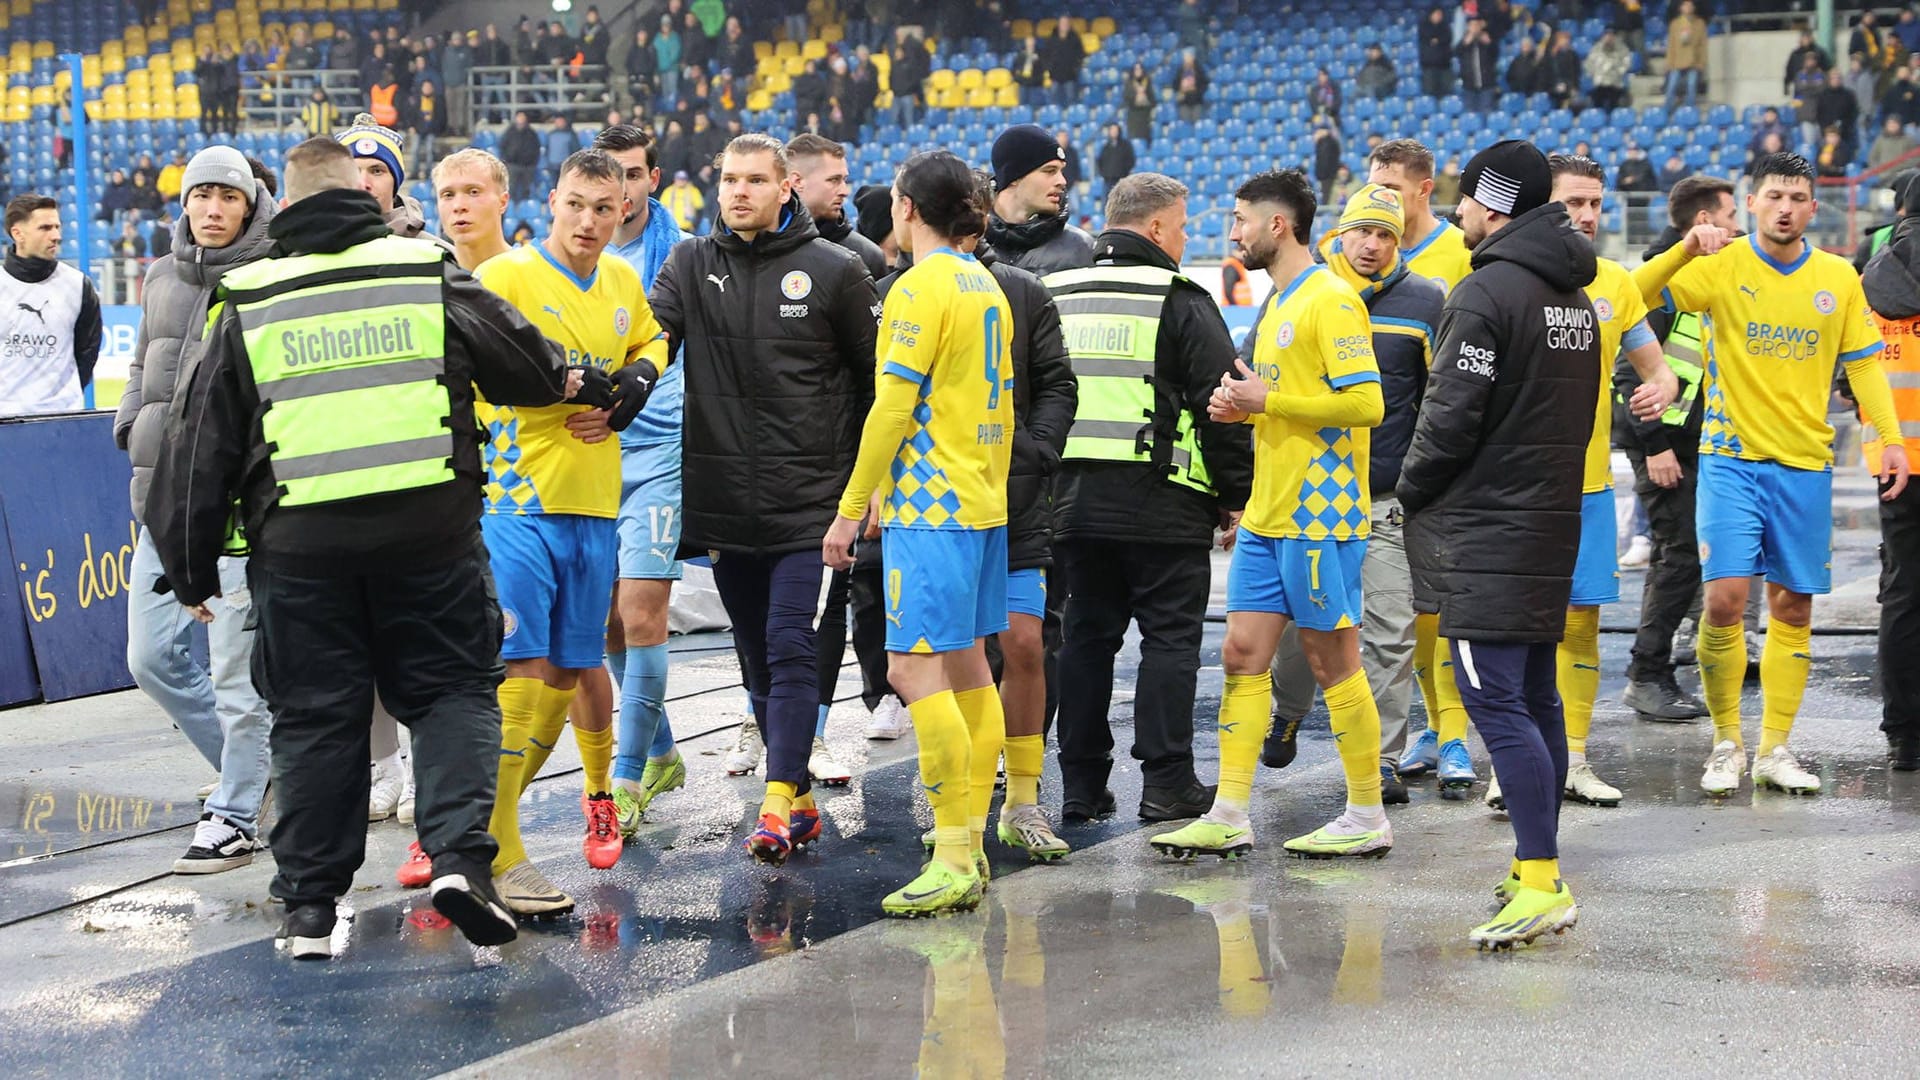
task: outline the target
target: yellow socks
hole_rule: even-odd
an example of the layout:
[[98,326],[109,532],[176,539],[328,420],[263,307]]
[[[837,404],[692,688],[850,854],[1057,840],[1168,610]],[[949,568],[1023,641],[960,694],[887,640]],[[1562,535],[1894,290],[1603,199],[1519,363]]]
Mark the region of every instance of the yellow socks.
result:
[[488,829],[500,847],[491,870],[496,875],[527,858],[520,836],[517,807],[527,774],[528,737],[533,725],[538,699],[545,684],[530,678],[505,679],[498,692],[502,715],[501,749],[497,773],[496,794]]
[[772,814],[784,822],[789,819],[796,797],[797,785],[788,782],[770,781],[765,784],[765,793],[760,812],[762,816]]
[[583,729],[576,724],[574,728],[575,739],[583,764],[585,793],[590,795],[611,792],[611,773],[614,745],[611,727],[596,732]]
[[[1215,802],[1218,807],[1230,808],[1244,814],[1250,806],[1252,783],[1259,753],[1271,722],[1272,677],[1269,670],[1250,675],[1227,674],[1218,718],[1220,773]],[[1376,716],[1376,733],[1372,752],[1377,756],[1378,737]]]
[[1569,608],[1566,614],[1564,638],[1557,648],[1557,684],[1563,706],[1568,751],[1583,761],[1600,679],[1599,634],[1599,608],[1582,606]]
[[1375,701],[1363,671],[1355,671],[1345,679],[1323,691],[1330,716],[1332,730],[1346,780],[1349,805],[1378,808],[1382,805],[1381,778],[1379,771],[1380,720]]
[[1741,732],[1740,699],[1746,671],[1745,627],[1738,621],[1729,626],[1715,626],[1703,620],[1699,625],[1696,652],[1704,697],[1715,726],[1714,742],[1731,741],[1737,745],[1744,745]]
[[807,793],[795,795],[792,800],[790,813],[794,811],[818,811],[813,792],[810,789]]
[[1785,744],[1801,704],[1808,679],[1811,658],[1809,626],[1794,626],[1770,618],[1762,650],[1761,679],[1764,706],[1761,737],[1756,754],[1762,756]]
[[1438,737],[1439,709],[1435,672],[1437,660],[1438,614],[1416,614],[1414,621],[1415,639],[1413,662],[1414,674],[1421,688],[1422,698],[1428,717],[1428,723]]
[[1542,859],[1516,860],[1522,887],[1553,893],[1558,891],[1560,878],[1558,859]]
[[1037,805],[1040,779],[1044,757],[1044,735],[1006,736],[1003,749],[1007,774],[1006,805]]
[[915,726],[921,782],[935,818],[935,856],[955,869],[972,872],[971,844],[969,826],[969,775],[971,744],[967,723],[952,691],[941,691],[912,703],[907,708]]
[[537,687],[527,755],[527,766],[521,787],[521,791],[536,778],[558,743],[560,735],[566,726],[569,711],[576,694],[574,689],[557,689],[535,681]]
[[991,806],[996,772],[1005,739],[1004,712],[998,690],[990,685],[954,693],[954,699],[964,719],[969,734],[970,746],[968,785],[968,808],[971,852],[983,852],[984,833]]
[[1435,696],[1439,702],[1439,717],[1437,725],[1437,738],[1441,744],[1466,738],[1469,718],[1458,688],[1450,641],[1440,638],[1436,643],[1436,655],[1434,683]]

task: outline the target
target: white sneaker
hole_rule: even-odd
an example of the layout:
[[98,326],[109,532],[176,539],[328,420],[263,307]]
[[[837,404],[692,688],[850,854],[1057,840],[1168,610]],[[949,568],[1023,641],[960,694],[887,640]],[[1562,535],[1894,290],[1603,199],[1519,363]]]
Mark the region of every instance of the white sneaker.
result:
[[1649,565],[1653,547],[1649,538],[1642,535],[1635,535],[1631,539],[1627,548],[1619,557],[1619,567],[1624,568],[1644,568]]
[[1776,747],[1764,757],[1756,757],[1752,765],[1753,780],[1757,787],[1766,787],[1798,795],[1818,794],[1822,787],[1820,778],[1802,767],[1792,753],[1783,745]]
[[1702,791],[1710,795],[1725,796],[1738,790],[1741,778],[1746,770],[1745,751],[1731,740],[1722,740],[1715,745],[1705,767],[1700,784]]
[[1489,781],[1484,797],[1484,804],[1491,810],[1498,812],[1505,812],[1506,806],[1501,790],[1497,773],[1490,769]]
[[732,776],[751,774],[759,768],[763,759],[764,749],[758,728],[753,718],[748,718],[741,726],[734,742],[724,757],[723,766],[727,775]]
[[372,778],[369,796],[368,822],[382,821],[395,815],[403,789],[403,780],[400,767],[391,759],[372,764]]
[[254,854],[263,848],[256,839],[225,819],[210,813],[203,813],[197,825],[193,841],[185,854],[174,862],[173,869],[176,874],[212,874],[248,865],[253,861]]
[[401,793],[396,805],[395,816],[398,822],[405,825],[412,825],[415,821],[416,788],[414,776],[413,764],[409,756],[401,760],[404,777]]
[[1591,764],[1583,761],[1570,767],[1566,780],[1565,793],[1567,797],[1579,802],[1602,807],[1618,806],[1622,798],[1622,792],[1598,778]]
[[872,713],[866,728],[866,738],[873,740],[895,740],[912,730],[911,718],[906,707],[896,695],[890,693],[883,697]]
[[808,764],[808,772],[814,782],[827,786],[840,786],[848,784],[851,778],[850,771],[835,759],[824,738],[816,737],[813,741]]

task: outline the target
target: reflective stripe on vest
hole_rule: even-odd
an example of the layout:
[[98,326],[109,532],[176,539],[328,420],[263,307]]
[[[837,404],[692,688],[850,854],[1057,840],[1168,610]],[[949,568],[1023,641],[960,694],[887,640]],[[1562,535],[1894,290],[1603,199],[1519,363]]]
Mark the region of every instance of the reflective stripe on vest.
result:
[[433,486],[454,479],[450,396],[442,378],[445,372],[442,249],[428,241],[388,236],[338,252],[262,260],[226,274],[222,289],[237,318],[263,409],[261,423],[281,506],[315,505]]
[[1179,408],[1171,442],[1156,437],[1156,346],[1164,305],[1173,287],[1187,279],[1169,270],[1151,267],[1104,266],[1055,272],[1044,279],[1058,310],[1079,393],[1076,412],[1062,457],[1066,459],[1152,463],[1167,468],[1170,481],[1210,494],[1214,493],[1188,409]]
[[1684,427],[1703,380],[1702,353],[1703,344],[1701,320],[1696,313],[1678,313],[1663,348],[1665,361],[1679,381],[1679,392],[1662,416],[1663,424]]
[[[1910,459],[1920,460],[1920,317],[1901,320],[1890,320],[1875,314],[1874,319],[1886,345],[1877,358],[1891,388],[1895,414],[1900,419],[1900,435],[1906,446]],[[1876,473],[1880,470],[1881,447],[1884,441],[1878,429],[1861,415],[1863,451],[1868,467]]]

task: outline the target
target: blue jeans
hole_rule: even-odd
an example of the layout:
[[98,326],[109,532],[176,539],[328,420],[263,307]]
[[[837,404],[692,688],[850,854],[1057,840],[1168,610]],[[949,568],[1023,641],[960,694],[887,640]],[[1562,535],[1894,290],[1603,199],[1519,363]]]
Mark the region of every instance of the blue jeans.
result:
[[1677,69],[1668,71],[1665,87],[1665,107],[1670,110],[1674,107],[1682,86],[1685,86],[1686,102],[1689,106],[1695,105],[1702,88],[1702,72],[1698,69]]
[[221,596],[207,601],[216,618],[205,629],[212,674],[201,668],[190,653],[190,642],[201,627],[172,594],[160,595],[152,591],[163,570],[143,528],[132,559],[128,596],[128,665],[138,686],[155,701],[221,776],[205,808],[250,833],[257,833],[258,818],[268,778],[271,713],[252,682],[251,663],[254,633],[246,625],[252,609],[244,559],[220,559]]

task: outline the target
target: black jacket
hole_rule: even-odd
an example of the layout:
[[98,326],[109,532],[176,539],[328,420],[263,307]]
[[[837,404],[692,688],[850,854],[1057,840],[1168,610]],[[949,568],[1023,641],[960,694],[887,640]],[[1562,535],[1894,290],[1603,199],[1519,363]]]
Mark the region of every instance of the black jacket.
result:
[[675,244],[652,289],[650,304],[684,367],[683,550],[779,554],[819,547],[834,517],[855,460],[861,429],[872,400],[879,305],[869,273],[855,254],[822,238],[796,195],[788,200],[781,227],[746,242],[726,228]]
[[[1668,425],[1660,420],[1643,421],[1633,416],[1625,404],[1643,382],[1624,354],[1615,359],[1612,376],[1614,407],[1611,442],[1615,447],[1636,451],[1649,456],[1670,450],[1689,460],[1697,454],[1704,407],[1704,392],[1697,393],[1684,425]],[[1671,331],[1675,314],[1663,308],[1649,309],[1647,323],[1663,346]],[[1643,261],[1652,259],[1682,241],[1683,233],[1669,224],[1643,254]]]
[[1088,233],[1068,223],[1068,213],[1064,208],[1060,214],[1035,218],[1020,224],[1009,223],[996,214],[990,215],[985,239],[1001,260],[1042,277],[1059,270],[1083,268],[1093,263],[1094,239]]
[[843,215],[829,222],[814,222],[821,237],[848,250],[858,256],[872,278],[877,282],[888,275],[890,270],[884,253],[880,247],[870,239],[858,232]]
[[[1217,498],[1166,480],[1163,468],[1149,464],[1068,460],[1061,463],[1054,490],[1056,539],[1211,546],[1221,510],[1243,510],[1251,488],[1253,472],[1252,427],[1242,424],[1216,424],[1207,418],[1207,402],[1224,374],[1234,370],[1235,350],[1217,303],[1204,288],[1178,285],[1164,305],[1156,345],[1156,430],[1170,443],[1181,408],[1191,413]],[[1152,266],[1178,271],[1177,264],[1144,238],[1128,230],[1108,230],[1097,238],[1095,265]]]
[[[442,265],[446,376],[454,435],[454,479],[433,487],[314,506],[277,510],[278,487],[260,443],[263,408],[233,309],[223,312],[203,358],[178,390],[152,480],[146,521],[168,581],[180,602],[193,605],[219,593],[218,561],[234,499],[239,499],[252,557],[315,574],[366,574],[373,568],[405,572],[458,558],[477,542],[482,479],[478,429],[473,413],[475,385],[494,404],[547,406],[563,400],[565,353],[522,316],[454,263],[450,254]],[[389,234],[375,201],[364,193],[337,189],[305,198],[278,214],[269,228],[273,256],[338,252]],[[377,275],[369,273],[369,289],[378,290]]]
[[525,167],[538,166],[542,155],[542,141],[539,133],[530,126],[524,127],[514,125],[501,134],[499,148],[501,160],[508,165]]
[[1443,20],[1437,25],[1422,17],[1418,30],[1418,61],[1420,67],[1428,69],[1451,69],[1454,63],[1453,39],[1450,20]]
[[1591,242],[1571,228],[1565,208],[1556,202],[1521,215],[1473,250],[1471,274],[1449,294],[1441,319],[1430,380],[1397,490],[1407,515],[1405,537],[1417,611],[1440,613],[1440,633],[1448,638],[1492,642],[1547,643],[1561,640],[1580,538],[1583,465],[1600,382],[1599,339],[1593,306],[1582,290],[1597,274]]

